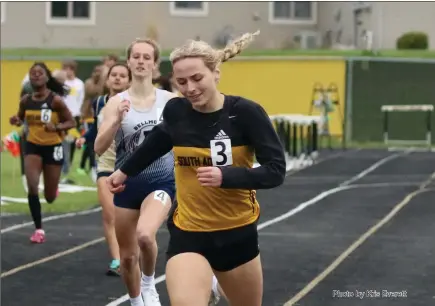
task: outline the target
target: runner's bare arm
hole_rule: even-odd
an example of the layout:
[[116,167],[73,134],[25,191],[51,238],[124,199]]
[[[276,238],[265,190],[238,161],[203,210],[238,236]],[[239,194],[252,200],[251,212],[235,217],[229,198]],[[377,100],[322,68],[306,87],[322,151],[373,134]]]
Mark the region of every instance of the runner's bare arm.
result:
[[25,103],[29,96],[28,93],[21,98],[19,105],[19,108],[17,113],[17,117],[23,122],[25,118]]
[[120,97],[116,96],[110,98],[105,107],[101,110],[103,117],[102,123],[98,130],[97,136],[95,140],[94,149],[97,154],[101,156],[111,145],[121,124],[118,113],[118,107],[121,101]]

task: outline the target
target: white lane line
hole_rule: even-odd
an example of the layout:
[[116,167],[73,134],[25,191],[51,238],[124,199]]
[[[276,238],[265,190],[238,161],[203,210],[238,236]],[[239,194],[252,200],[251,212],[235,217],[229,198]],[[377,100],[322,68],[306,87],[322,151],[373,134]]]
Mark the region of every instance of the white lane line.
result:
[[363,177],[380,167],[382,165],[389,161],[398,157],[401,156],[408,154],[410,152],[405,152],[403,153],[398,153],[388,156],[387,157],[380,160],[368,168],[357,175],[346,181],[340,184],[339,186],[346,186]]
[[[48,217],[46,217],[42,219],[43,223],[50,221],[73,217],[78,216],[88,215],[97,212],[101,211],[101,207],[99,207],[92,209],[83,211],[67,213],[66,214],[56,215]],[[3,234],[9,232],[29,226],[31,226],[35,223],[31,222],[26,222],[24,223],[18,224],[11,226],[5,228],[1,230],[1,234]]]

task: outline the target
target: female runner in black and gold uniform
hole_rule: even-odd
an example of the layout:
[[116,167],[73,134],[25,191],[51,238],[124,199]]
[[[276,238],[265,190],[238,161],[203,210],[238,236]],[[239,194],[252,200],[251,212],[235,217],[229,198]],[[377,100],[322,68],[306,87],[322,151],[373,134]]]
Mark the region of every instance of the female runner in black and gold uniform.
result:
[[[167,252],[166,280],[171,306],[202,306],[207,304],[211,284],[205,280],[210,279],[214,272],[231,306],[262,306],[263,278],[257,229],[260,207],[255,195],[257,190],[277,187],[283,183],[286,170],[286,165],[283,147],[266,112],[258,103],[239,96],[224,95],[216,89],[220,78],[219,65],[240,53],[252,40],[256,33],[249,33],[230,43],[224,50],[216,50],[203,41],[190,41],[173,51],[170,57],[177,86],[183,96],[171,99],[163,111],[163,122],[157,125],[132,155],[107,180],[112,193],[124,190],[127,176],[134,176],[170,150],[174,151],[175,165],[176,199],[178,204],[168,224],[170,239]],[[254,155],[261,166],[253,169]]]
[[62,142],[64,133],[69,129],[75,126],[75,123],[70,112],[63,101],[62,97],[66,95],[67,89],[52,76],[50,71],[44,63],[38,62],[32,66],[29,73],[31,85],[33,89],[33,93],[24,95],[20,102],[18,113],[10,118],[10,124],[19,126],[26,121],[28,131],[24,151],[25,174],[28,186],[28,198],[30,210],[36,229],[30,239],[34,243],[43,243],[45,240],[45,233],[42,227],[41,207],[38,192],[39,179],[42,171],[44,179],[44,195],[47,202],[52,203],[57,196],[58,187],[63,159],[63,155]]

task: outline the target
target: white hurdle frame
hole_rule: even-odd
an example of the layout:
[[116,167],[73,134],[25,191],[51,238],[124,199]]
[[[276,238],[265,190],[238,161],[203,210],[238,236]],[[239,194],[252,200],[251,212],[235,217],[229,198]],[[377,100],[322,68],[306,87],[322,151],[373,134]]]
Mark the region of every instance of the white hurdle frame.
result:
[[[420,148],[421,151],[433,151],[431,147],[432,145],[432,114],[434,110],[434,105],[381,105],[381,111],[383,114],[383,136],[384,142],[388,147],[389,151],[398,151],[410,149],[413,150],[418,150],[418,148],[412,147],[411,148],[405,145],[426,145],[426,148]],[[426,112],[426,136],[424,140],[397,140],[389,138],[389,120],[388,122],[390,112]],[[397,145],[394,147],[389,145]]]

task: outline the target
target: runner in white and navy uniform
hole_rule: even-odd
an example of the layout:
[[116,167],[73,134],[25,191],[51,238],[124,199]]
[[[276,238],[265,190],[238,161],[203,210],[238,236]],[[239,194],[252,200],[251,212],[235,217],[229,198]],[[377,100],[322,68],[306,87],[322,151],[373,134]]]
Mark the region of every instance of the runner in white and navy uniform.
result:
[[[127,178],[124,191],[114,196],[114,202],[117,207],[133,209],[140,209],[143,201],[149,194],[157,190],[164,190],[173,200],[175,195],[174,160],[173,152],[171,151],[154,162],[151,166],[134,177]],[[127,112],[115,137],[116,149],[116,156],[115,169],[118,169],[122,164],[144,140],[146,136],[157,124],[161,122],[163,109],[168,99],[168,92],[157,88],[155,90],[155,102],[151,109],[144,111],[137,110],[133,107]],[[122,101],[131,101],[127,91],[118,94]]]
[[[119,246],[121,261],[121,274],[129,292],[132,306],[161,306],[155,286],[154,274],[157,252],[156,232],[166,218],[175,196],[174,161],[174,153],[170,152],[154,162],[151,167],[126,181],[124,190],[114,195],[115,213],[115,230]],[[115,106],[115,119],[116,130],[108,140],[114,140],[116,153],[115,170],[119,168],[144,140],[149,132],[161,121],[161,114],[168,100],[174,97],[172,93],[156,88],[152,86],[146,90],[145,98],[141,99],[132,87],[110,99],[103,111],[103,123],[99,131],[103,130],[102,137],[108,129],[103,127],[107,117],[111,121],[111,111]],[[101,154],[99,140],[97,135],[95,146],[97,154]],[[140,278],[139,261],[141,258],[142,278]],[[141,251],[140,257],[137,251],[138,243]]]
[[[155,286],[155,268],[158,251],[156,239],[156,233],[167,217],[171,207],[175,192],[174,173],[174,159],[171,152],[158,160],[148,169],[131,178],[121,187],[122,191],[114,197],[115,215],[115,230],[120,252],[121,275],[126,287],[132,306],[161,306]],[[102,120],[94,146],[95,151],[100,157],[115,142],[116,155],[115,169],[118,169],[123,162],[143,141],[154,126],[161,122],[160,118],[167,101],[176,96],[172,93],[155,88],[152,83],[152,75],[159,62],[160,52],[156,43],[149,39],[140,39],[133,42],[127,49],[127,64],[130,68],[132,79],[128,90],[110,98],[102,112]]]

